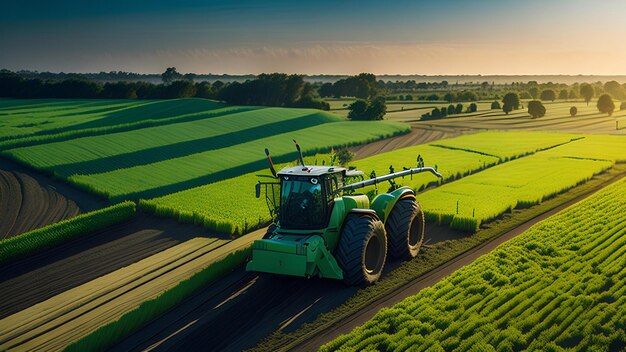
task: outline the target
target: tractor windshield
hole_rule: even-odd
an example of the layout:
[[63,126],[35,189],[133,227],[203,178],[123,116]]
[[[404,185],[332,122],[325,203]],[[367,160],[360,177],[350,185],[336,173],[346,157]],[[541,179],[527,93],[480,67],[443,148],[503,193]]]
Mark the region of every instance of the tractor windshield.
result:
[[292,176],[286,176],[282,178],[281,193],[281,202],[280,221],[281,227],[297,229],[304,229],[321,228],[325,226],[324,206],[322,185],[318,178],[314,177]]

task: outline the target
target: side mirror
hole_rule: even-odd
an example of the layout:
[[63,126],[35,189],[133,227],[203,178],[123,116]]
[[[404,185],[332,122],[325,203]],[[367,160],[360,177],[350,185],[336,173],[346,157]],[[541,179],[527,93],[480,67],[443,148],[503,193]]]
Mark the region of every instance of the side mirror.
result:
[[260,181],[255,185],[256,197],[256,198],[260,198],[261,192],[261,185]]

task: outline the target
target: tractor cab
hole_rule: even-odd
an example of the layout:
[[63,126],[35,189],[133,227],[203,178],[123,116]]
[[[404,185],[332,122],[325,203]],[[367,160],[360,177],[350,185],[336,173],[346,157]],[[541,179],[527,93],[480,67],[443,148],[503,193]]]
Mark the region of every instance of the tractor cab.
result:
[[333,208],[335,196],[339,188],[343,186],[343,176],[346,169],[338,167],[316,166],[295,166],[283,170],[277,174],[280,184],[280,204],[278,214],[278,218],[281,228],[298,230],[313,229],[322,229],[326,227]]

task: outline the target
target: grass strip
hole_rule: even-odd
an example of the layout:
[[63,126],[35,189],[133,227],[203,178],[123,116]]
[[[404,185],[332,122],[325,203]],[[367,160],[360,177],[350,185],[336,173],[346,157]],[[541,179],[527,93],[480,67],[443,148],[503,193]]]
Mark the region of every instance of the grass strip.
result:
[[9,238],[0,241],[0,263],[2,263],[49,248],[79,236],[84,235],[130,218],[135,214],[136,206],[134,202],[128,201],[87,213],[79,215],[73,218],[65,220]]
[[300,344],[319,332],[329,328],[375,301],[399,289],[413,280],[464,253],[486,242],[502,235],[524,223],[567,202],[594,190],[615,179],[618,175],[626,173],[626,164],[618,164],[604,173],[598,175],[586,183],[530,208],[524,209],[514,209],[509,213],[503,215],[498,219],[486,225],[473,235],[463,239],[444,241],[430,246],[414,259],[406,262],[393,271],[389,273],[374,285],[363,288],[341,305],[330,311],[320,314],[314,321],[304,324],[294,331],[288,333],[278,330],[255,346],[251,351],[282,351],[296,349]]
[[244,263],[251,254],[251,246],[229,254],[221,259],[210,264],[205,268],[153,299],[143,303],[117,320],[99,328],[68,346],[64,351],[105,351],[121,340],[137,331],[149,323],[177,305],[204,286]]

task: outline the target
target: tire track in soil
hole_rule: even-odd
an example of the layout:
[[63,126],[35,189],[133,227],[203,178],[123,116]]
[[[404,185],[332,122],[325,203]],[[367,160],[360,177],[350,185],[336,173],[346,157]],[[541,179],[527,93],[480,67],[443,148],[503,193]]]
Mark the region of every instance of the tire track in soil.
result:
[[[237,351],[253,347],[264,338],[279,329],[288,332],[295,330],[304,323],[312,321],[321,313],[326,312],[342,304],[356,292],[358,288],[348,287],[339,281],[314,278],[310,279],[247,273],[242,268],[204,289],[114,347],[113,351],[143,351],[147,350],[164,351],[210,350]],[[314,334],[308,339],[297,344],[296,351],[312,351],[328,341],[351,330],[367,321],[380,309],[391,305],[432,285],[459,268],[472,262],[480,256],[491,251],[500,244],[522,233],[536,223],[584,199],[626,175],[619,174],[590,191],[520,225],[508,232],[466,252],[446,263],[415,279],[401,289],[373,302],[370,306]],[[449,239],[457,239],[467,234],[427,223],[426,238],[430,244]],[[385,268],[386,273],[399,266],[400,262],[393,262]]]

